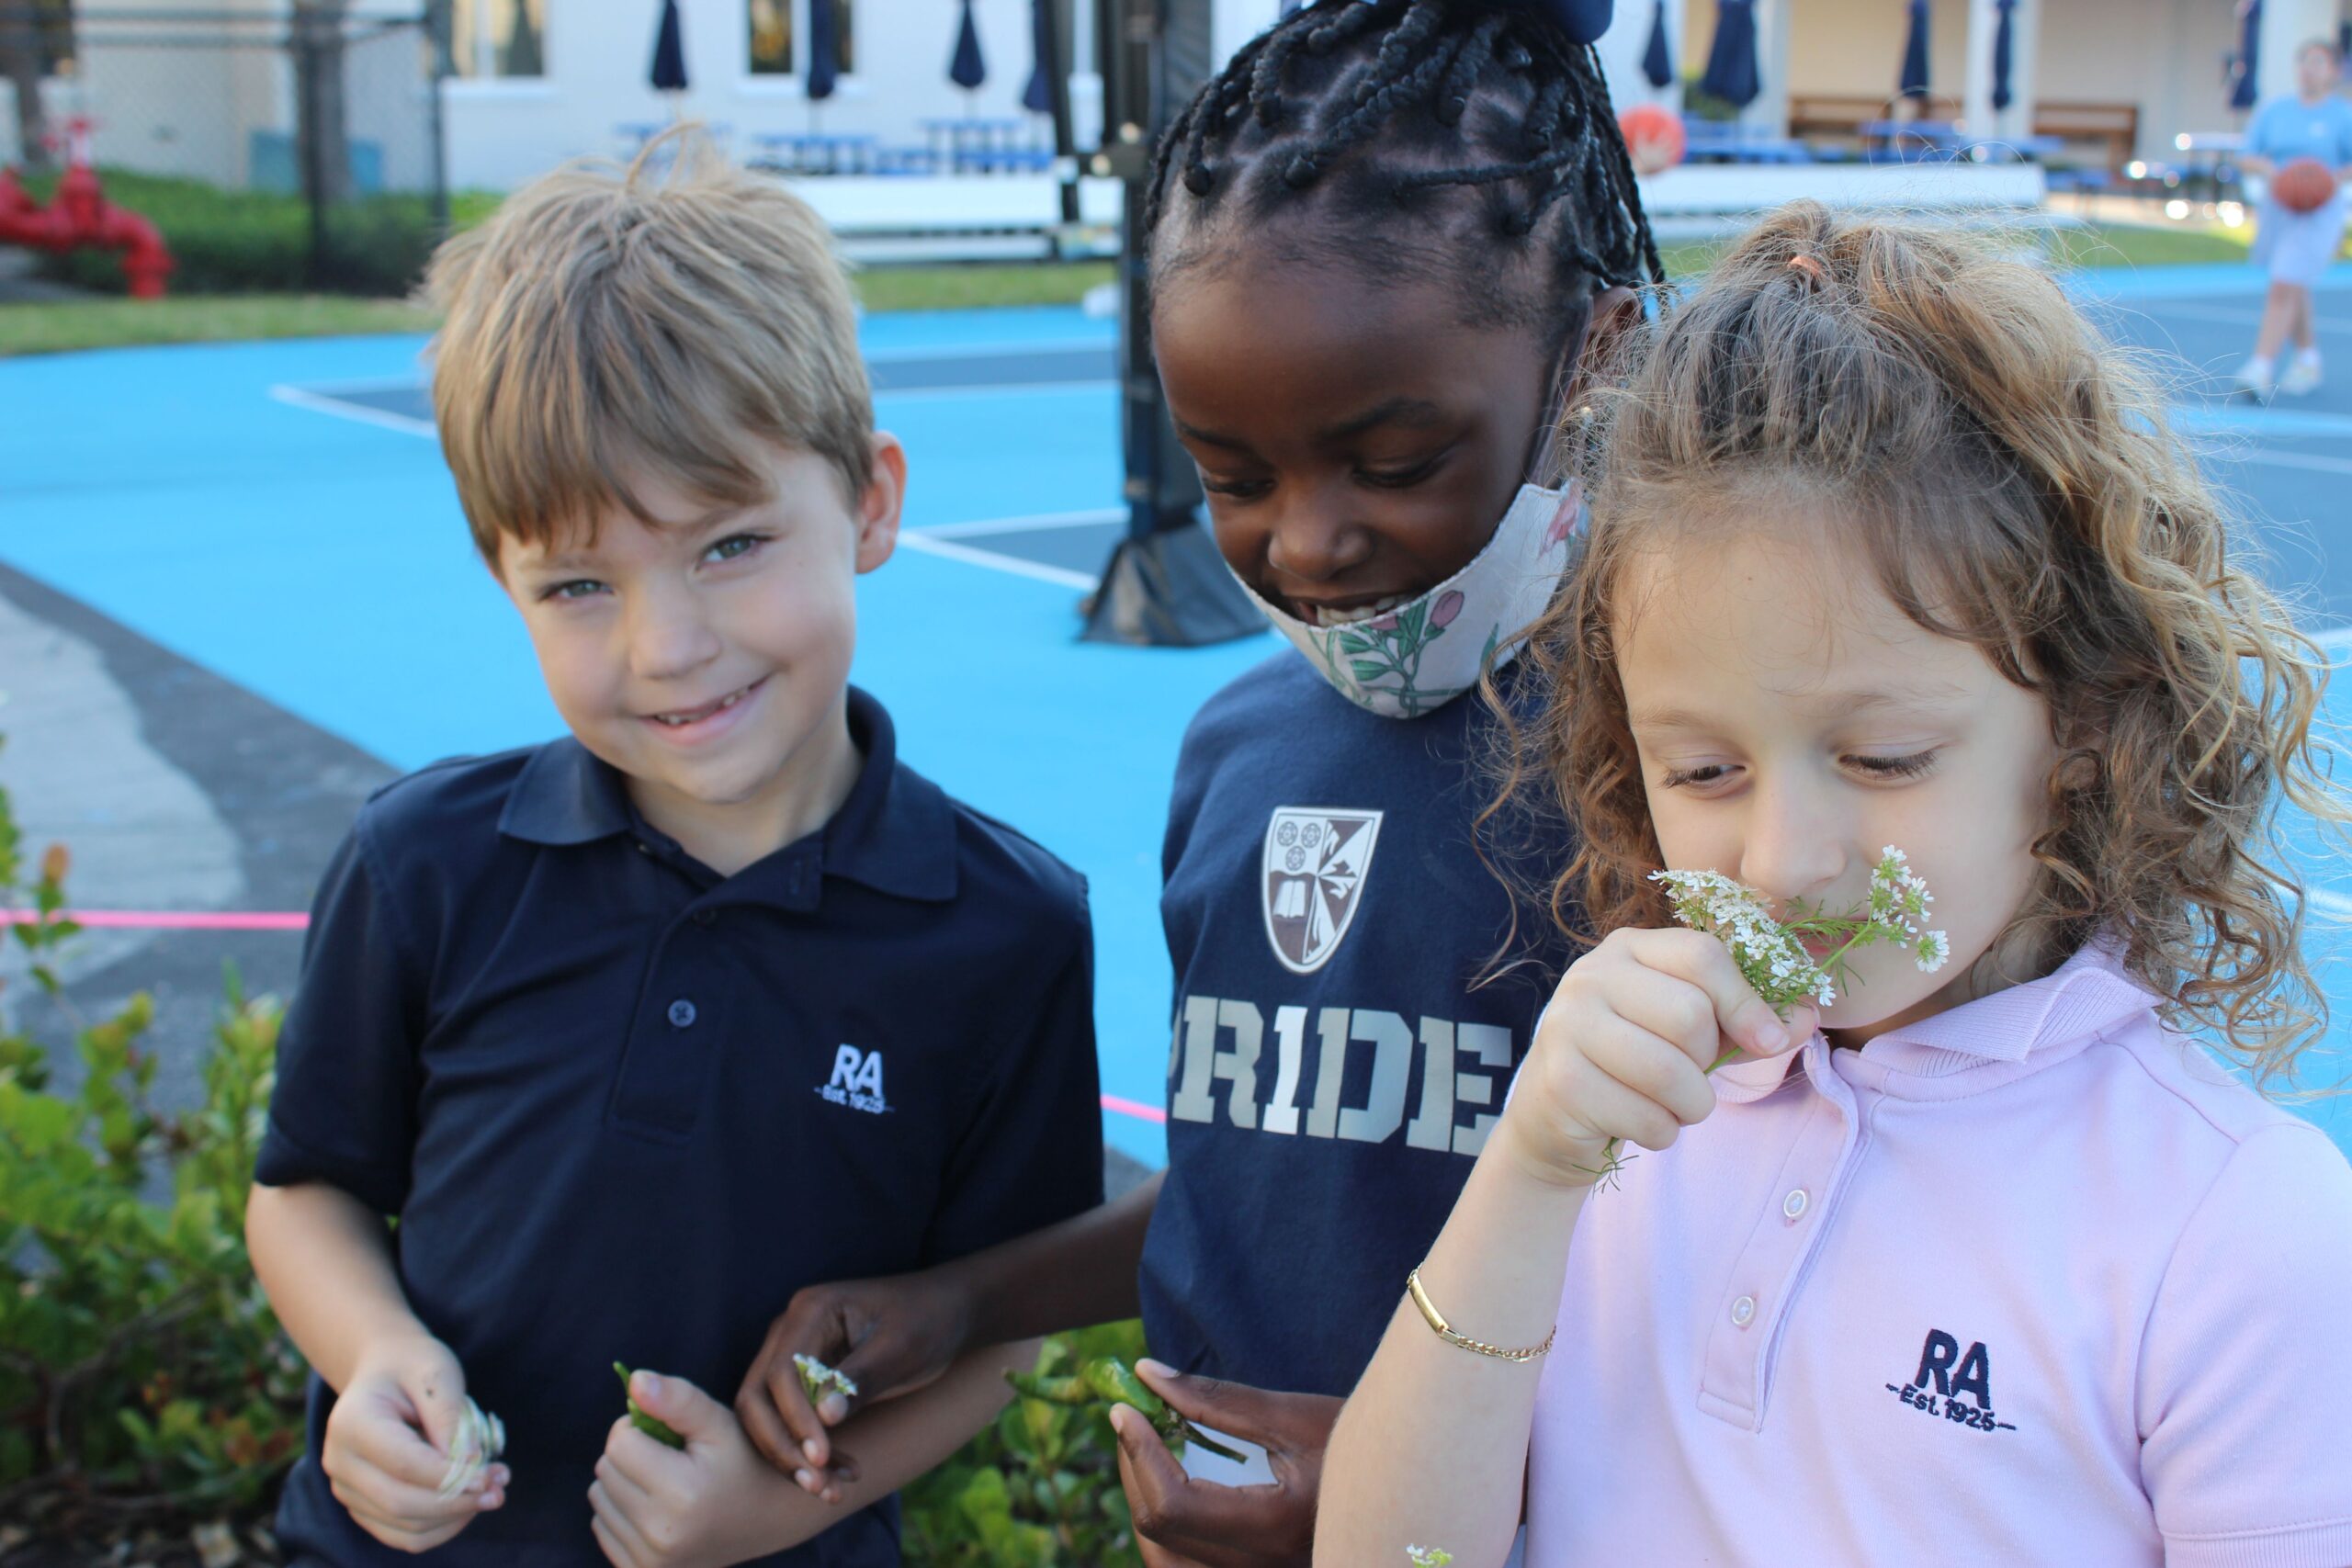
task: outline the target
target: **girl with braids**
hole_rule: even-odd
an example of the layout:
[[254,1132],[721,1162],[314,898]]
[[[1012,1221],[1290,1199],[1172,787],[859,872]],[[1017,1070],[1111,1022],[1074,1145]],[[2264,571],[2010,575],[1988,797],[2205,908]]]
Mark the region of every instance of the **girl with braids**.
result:
[[[2340,829],[2346,816],[2311,733],[2324,663],[2231,548],[2227,518],[2143,383],[2041,274],[1953,234],[1796,205],[1765,222],[1657,330],[1624,389],[1608,398],[1588,550],[1530,646],[1550,698],[1519,748],[1520,779],[1568,809],[1581,846],[1552,899],[1605,933],[1559,983],[1503,1115],[1333,1436],[1315,1560],[1342,1565],[1400,1562],[1408,1543],[1442,1543],[1459,1568],[1501,1562],[1524,1505],[1530,1568],[1609,1563],[2352,1564],[2352,1482],[2340,1407],[2352,1378],[2352,1168],[2323,1134],[2228,1072],[2189,1029],[2261,1083],[2281,1081],[2325,1017],[2299,943],[2303,899],[2277,834],[2282,803]],[[1771,919],[1855,908],[1893,844],[1934,896],[1909,946],[1862,949],[1822,1007],[1758,994],[1718,937],[1671,926],[1665,868],[1746,883]]]
[[1542,483],[1587,343],[1660,273],[1591,41],[1609,20],[1606,0],[1319,0],[1248,44],[1167,130],[1148,189],[1153,340],[1174,425],[1199,467],[1220,552],[1293,645],[1210,700],[1184,739],[1165,844],[1163,915],[1176,976],[1167,1171],[1123,1201],[1061,1226],[925,1275],[804,1291],[777,1323],[738,1404],[771,1458],[828,1491],[831,1447],[793,1372],[796,1351],[839,1363],[869,1398],[934,1377],[959,1348],[1142,1313],[1154,1356],[1143,1375],[1178,1410],[1252,1456],[1245,1469],[1193,1448],[1179,1464],[1132,1410],[1114,1414],[1145,1558],[1152,1567],[1304,1562],[1328,1427],[1374,1348],[1404,1272],[1435,1235],[1491,1125],[1564,951],[1532,921],[1514,937],[1511,899],[1486,863],[1566,863],[1557,818],[1479,833],[1476,762],[1494,716],[1472,688],[1513,655],[1567,562],[1581,501]]

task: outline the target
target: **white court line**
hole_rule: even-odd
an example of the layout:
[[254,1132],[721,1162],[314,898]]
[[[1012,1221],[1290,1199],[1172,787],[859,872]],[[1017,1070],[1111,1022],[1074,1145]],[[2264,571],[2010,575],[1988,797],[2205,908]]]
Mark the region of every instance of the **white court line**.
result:
[[2352,896],[2322,889],[2306,888],[2302,900],[2311,908],[2335,919],[2352,922]]
[[1093,591],[1099,581],[1091,575],[959,544],[952,540],[932,536],[928,532],[904,531],[899,536],[899,545],[917,551],[1081,591]]
[[982,536],[1087,527],[1128,521],[1130,512],[1123,507],[943,524],[906,531],[934,539]]
[[1095,379],[1029,383],[1018,382],[998,382],[901,389],[877,389],[873,393],[876,404],[933,400],[989,395],[1094,391],[1117,386],[1113,377]]
[[1001,344],[978,344],[930,348],[909,346],[867,351],[862,355],[868,364],[992,357],[1083,352],[1116,354],[1115,340],[1106,339],[1098,341],[1055,341]]
[[[434,423],[342,400],[315,389],[281,385],[269,388],[270,399],[310,411],[429,439],[437,437]],[[414,385],[411,382],[386,382],[379,386]]]
[[2336,473],[2352,473],[2352,459],[2335,458],[2290,452],[2283,452],[2266,447],[2256,452],[2220,455],[2226,460],[2247,467],[2272,466]]
[[[2132,312],[2159,324],[2164,317],[2173,317],[2237,325],[2258,326],[2263,319],[2259,310],[2241,310],[2214,306],[2190,306],[2166,301],[2156,301],[2149,308]],[[2312,323],[2319,331],[2352,331],[2352,321],[2335,319],[2319,319]]]

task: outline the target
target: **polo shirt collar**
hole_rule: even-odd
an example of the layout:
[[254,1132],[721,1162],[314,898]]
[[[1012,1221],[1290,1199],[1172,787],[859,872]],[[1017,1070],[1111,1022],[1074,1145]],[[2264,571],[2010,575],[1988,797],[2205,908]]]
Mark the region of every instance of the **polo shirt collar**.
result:
[[633,830],[636,816],[619,773],[570,735],[540,747],[516,776],[497,827],[502,835],[548,846],[579,845]]
[[2006,1063],[2022,1062],[2038,1050],[2069,1044],[2154,1007],[2156,999],[2123,969],[2119,950],[2108,940],[2098,939],[2087,943],[2048,976],[2015,986],[1878,1036],[1864,1048],[1863,1055],[1887,1059],[1890,1066],[1907,1066],[1924,1052]]
[[[853,685],[846,695],[850,735],[865,759],[850,795],[820,833],[743,870],[741,878],[764,881],[762,869],[781,859],[799,860],[815,849],[824,875],[842,877],[891,896],[934,902],[956,897],[957,837],[952,805],[940,788],[898,763],[894,725],[879,702]],[[548,846],[573,846],[644,829],[619,773],[568,735],[539,749],[516,777],[498,826],[503,835]]]
[[[1879,1035],[1859,1052],[1860,1063],[1892,1073],[1940,1078],[1983,1064],[2023,1064],[2036,1053],[2073,1044],[2155,1007],[2158,1000],[2124,969],[2119,948],[2103,937],[2086,944],[2049,976],[2018,985]],[[1781,1057],[1735,1061],[1714,1073],[1719,1100],[1749,1103],[1782,1086],[1793,1062],[1826,1046],[1818,1034],[1806,1046]]]
[[894,897],[938,902],[953,899],[956,891],[957,831],[952,805],[942,789],[897,762],[894,726],[883,705],[854,685],[847,693],[851,736],[865,759],[850,795],[823,830],[822,868],[826,875],[843,877]]

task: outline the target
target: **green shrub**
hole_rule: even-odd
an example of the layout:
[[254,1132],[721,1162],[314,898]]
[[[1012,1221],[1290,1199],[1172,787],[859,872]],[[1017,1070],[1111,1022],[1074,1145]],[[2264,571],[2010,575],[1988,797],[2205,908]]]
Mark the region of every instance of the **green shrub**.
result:
[[[903,1543],[909,1568],[1131,1568],[1138,1562],[1128,1506],[1118,1478],[1116,1437],[1102,1406],[1069,1407],[1018,1398],[957,1455],[904,1490]],[[1140,1325],[1131,1321],[1057,1337],[1046,1343],[1036,1369],[1044,1375],[1067,1374],[1095,1357],[1115,1354],[1131,1363],[1145,1352]]]
[[[98,172],[108,201],[154,221],[177,263],[167,287],[173,294],[226,294],[302,291],[312,288],[309,207],[298,194],[255,190],[230,190],[198,181],[104,167]],[[316,287],[337,292],[379,296],[401,296],[413,288],[438,238],[425,195],[390,194],[364,197],[329,210],[327,242]],[[102,292],[122,293],[126,288],[117,254],[86,250],[43,257],[43,270],[59,280]],[[452,197],[452,222],[460,228],[481,220],[498,202],[493,193],[460,192]],[[25,182],[37,199],[51,198],[54,175]]]
[[[278,1015],[275,1002],[243,998],[232,976],[198,1106],[178,1113],[160,1111],[150,1100],[157,1061],[140,1046],[153,1013],[144,993],[102,1021],[73,1021],[83,1079],[73,1092],[53,1091],[45,1046],[25,1032],[0,1032],[0,1516],[25,1520],[45,1534],[85,1535],[247,1513],[259,1507],[300,1446],[303,1371],[253,1278],[243,1240],[245,1198],[270,1087]],[[38,986],[71,1015],[49,960],[76,928],[62,917],[67,855],[53,846],[28,870],[6,792],[0,792],[0,908],[25,908],[32,918],[12,928]],[[153,1195],[153,1183],[168,1174],[168,1194]]]

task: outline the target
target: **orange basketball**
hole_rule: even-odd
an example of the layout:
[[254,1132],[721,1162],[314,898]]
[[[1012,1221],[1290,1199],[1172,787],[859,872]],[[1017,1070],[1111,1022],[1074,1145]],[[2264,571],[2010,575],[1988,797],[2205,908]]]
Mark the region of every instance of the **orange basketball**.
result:
[[1656,175],[1679,164],[1684,156],[1687,145],[1685,129],[1679,116],[1659,105],[1637,105],[1621,111],[1617,119],[1637,175]]
[[2291,212],[2307,213],[2324,206],[2336,193],[2337,184],[2333,173],[2317,158],[2304,157],[2290,161],[2277,171],[2270,182],[2270,193],[2279,205]]

